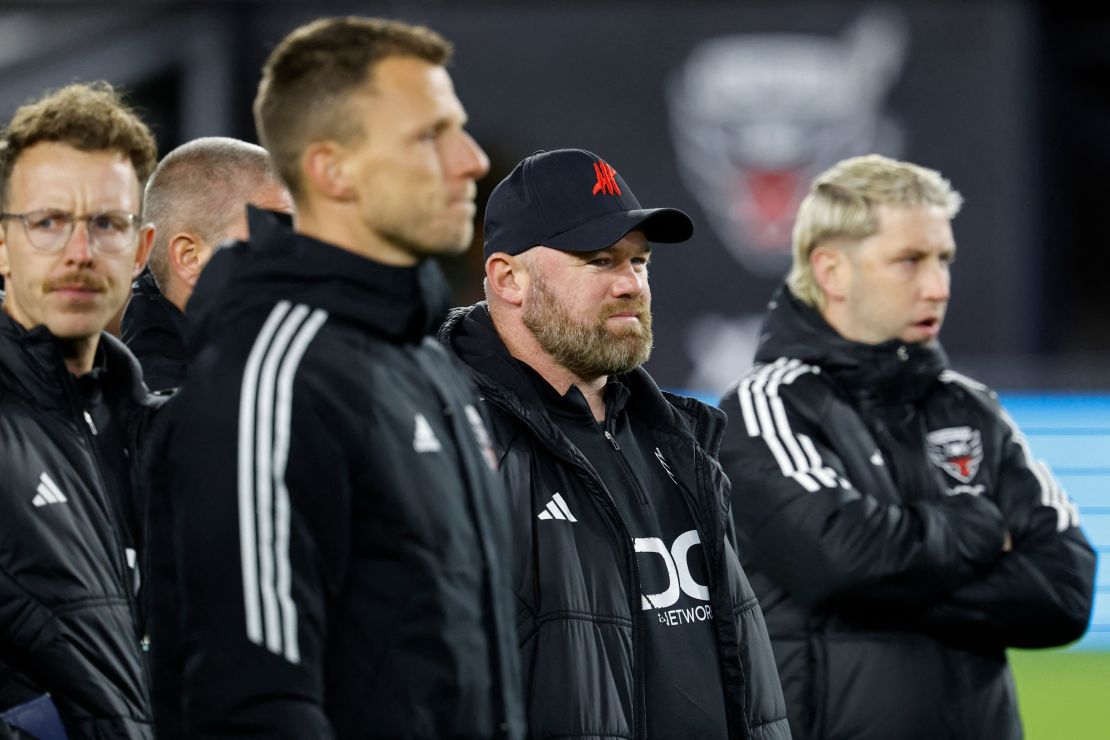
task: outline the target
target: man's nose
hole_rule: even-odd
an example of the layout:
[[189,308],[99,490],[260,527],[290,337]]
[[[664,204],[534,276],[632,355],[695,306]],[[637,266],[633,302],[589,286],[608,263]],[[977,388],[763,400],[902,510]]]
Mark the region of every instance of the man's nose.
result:
[[94,256],[87,221],[76,220],[74,224],[70,235],[63,249],[63,254],[68,262],[85,263],[91,261]]
[[637,297],[643,294],[647,288],[647,274],[645,270],[629,261],[619,268],[617,275],[613,282],[613,296],[618,297]]
[[465,177],[475,180],[480,180],[488,173],[490,166],[488,156],[474,138],[467,131],[461,130],[454,155],[456,162],[456,170]]

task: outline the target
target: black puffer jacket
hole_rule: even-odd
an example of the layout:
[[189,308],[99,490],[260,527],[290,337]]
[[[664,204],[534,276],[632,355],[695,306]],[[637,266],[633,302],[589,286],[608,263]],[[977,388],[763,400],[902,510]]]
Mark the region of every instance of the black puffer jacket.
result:
[[147,387],[156,392],[164,392],[181,386],[186,372],[186,348],[185,344],[186,322],[183,313],[162,294],[150,272],[146,271],[132,284],[132,294],[121,321],[121,338],[139,361]]
[[508,515],[503,489],[491,469],[490,449],[475,390],[463,370],[431,336],[444,279],[432,262],[417,268],[391,268],[296,233],[271,214],[252,211],[251,241],[222,248],[207,266],[190,301],[190,322],[196,322],[188,383],[165,405],[165,428],[157,443],[165,462],[152,494],[154,540],[152,641],[159,733],[274,738],[481,738],[522,736],[518,668],[506,561]]
[[[734,511],[744,564],[765,610],[796,738],[998,738],[1020,738],[1022,730],[1005,648],[1059,645],[1077,639],[1085,629],[1092,602],[1095,556],[1079,528],[1077,511],[1043,464],[1033,460],[1024,439],[986,387],[948,370],[941,350],[893,341],[874,346],[845,341],[813,310],[782,289],[771,302],[754,368],[721,402],[731,419],[719,458],[734,484]],[[1002,552],[1006,531],[1012,538],[1012,551]]]
[[[152,736],[149,692],[134,595],[135,577],[125,549],[124,520],[117,492],[106,491],[102,476],[103,463],[76,380],[68,371],[53,336],[42,325],[28,332],[0,311],[0,467],[3,471],[0,509],[0,709],[50,691],[71,738],[148,738]],[[107,368],[102,380],[104,396],[114,419],[127,433],[131,461],[138,467],[142,440],[157,402],[143,387],[138,364],[121,343],[106,334],[99,340]],[[141,510],[141,501],[130,504]]]
[[[440,336],[473,372],[491,416],[502,476],[510,492],[513,523],[513,571],[530,737],[538,738],[642,738],[651,734],[645,723],[643,668],[638,659],[646,619],[659,618],[642,607],[634,544],[596,471],[552,421],[536,391],[496,334],[485,304],[453,311]],[[697,401],[662,393],[646,372],[640,369],[619,378],[631,390],[628,411],[648,424],[662,463],[672,472],[699,533],[705,555],[720,665],[704,667],[719,670],[725,691],[730,738],[789,738],[782,696],[762,614],[738,560],[731,536],[729,484],[714,457],[725,421],[721,412]],[[548,527],[539,517],[557,490],[578,520],[573,527]]]

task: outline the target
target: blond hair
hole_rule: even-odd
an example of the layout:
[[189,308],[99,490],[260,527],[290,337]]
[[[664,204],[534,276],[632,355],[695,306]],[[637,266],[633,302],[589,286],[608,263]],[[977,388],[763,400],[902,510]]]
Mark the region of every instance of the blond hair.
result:
[[879,229],[877,205],[900,207],[939,206],[945,209],[949,219],[956,217],[963,202],[962,197],[939,172],[910,163],[872,154],[843,160],[818,176],[800,206],[793,230],[793,264],[787,279],[788,288],[800,300],[819,309],[824,306],[824,296],[814,277],[810,257],[816,247],[832,240],[860,241],[877,233]]

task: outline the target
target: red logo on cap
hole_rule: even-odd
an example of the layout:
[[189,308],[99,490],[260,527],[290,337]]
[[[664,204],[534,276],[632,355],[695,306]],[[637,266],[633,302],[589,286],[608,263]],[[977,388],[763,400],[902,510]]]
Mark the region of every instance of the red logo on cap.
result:
[[614,176],[616,173],[615,169],[603,161],[600,160],[593,165],[597,180],[591,194],[596,195],[600,192],[610,195],[622,195]]

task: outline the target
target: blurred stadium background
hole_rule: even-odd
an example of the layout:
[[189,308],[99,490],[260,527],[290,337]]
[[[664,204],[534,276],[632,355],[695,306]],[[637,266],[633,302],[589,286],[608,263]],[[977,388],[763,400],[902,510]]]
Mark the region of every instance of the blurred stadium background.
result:
[[[272,45],[294,26],[323,14],[383,15],[431,25],[456,44],[453,78],[471,117],[471,131],[492,157],[492,173],[480,187],[479,203],[518,160],[538,149],[579,146],[596,151],[619,169],[645,205],[674,205],[690,212],[699,228],[691,245],[657,251],[653,272],[658,350],[649,367],[662,384],[714,398],[751,363],[762,308],[786,269],[792,213],[812,176],[841,157],[876,151],[938,168],[965,195],[966,206],[954,225],[960,250],[943,342],[954,367],[1003,391],[1004,403],[1080,505],[1086,530],[1104,557],[1110,549],[1110,292],[1104,288],[1110,253],[1103,243],[1110,171],[1110,12],[1097,5],[995,1],[854,3],[800,2],[505,0],[378,2],[169,2],[16,2],[0,1],[0,116],[41,91],[76,80],[106,79],[128,91],[156,132],[162,152],[197,136],[220,134],[255,140],[250,108],[261,64]],[[1089,636],[1067,650],[1013,654],[1030,739],[1110,737],[1110,577],[1103,568]],[[481,250],[445,265],[461,303],[480,298]]]

